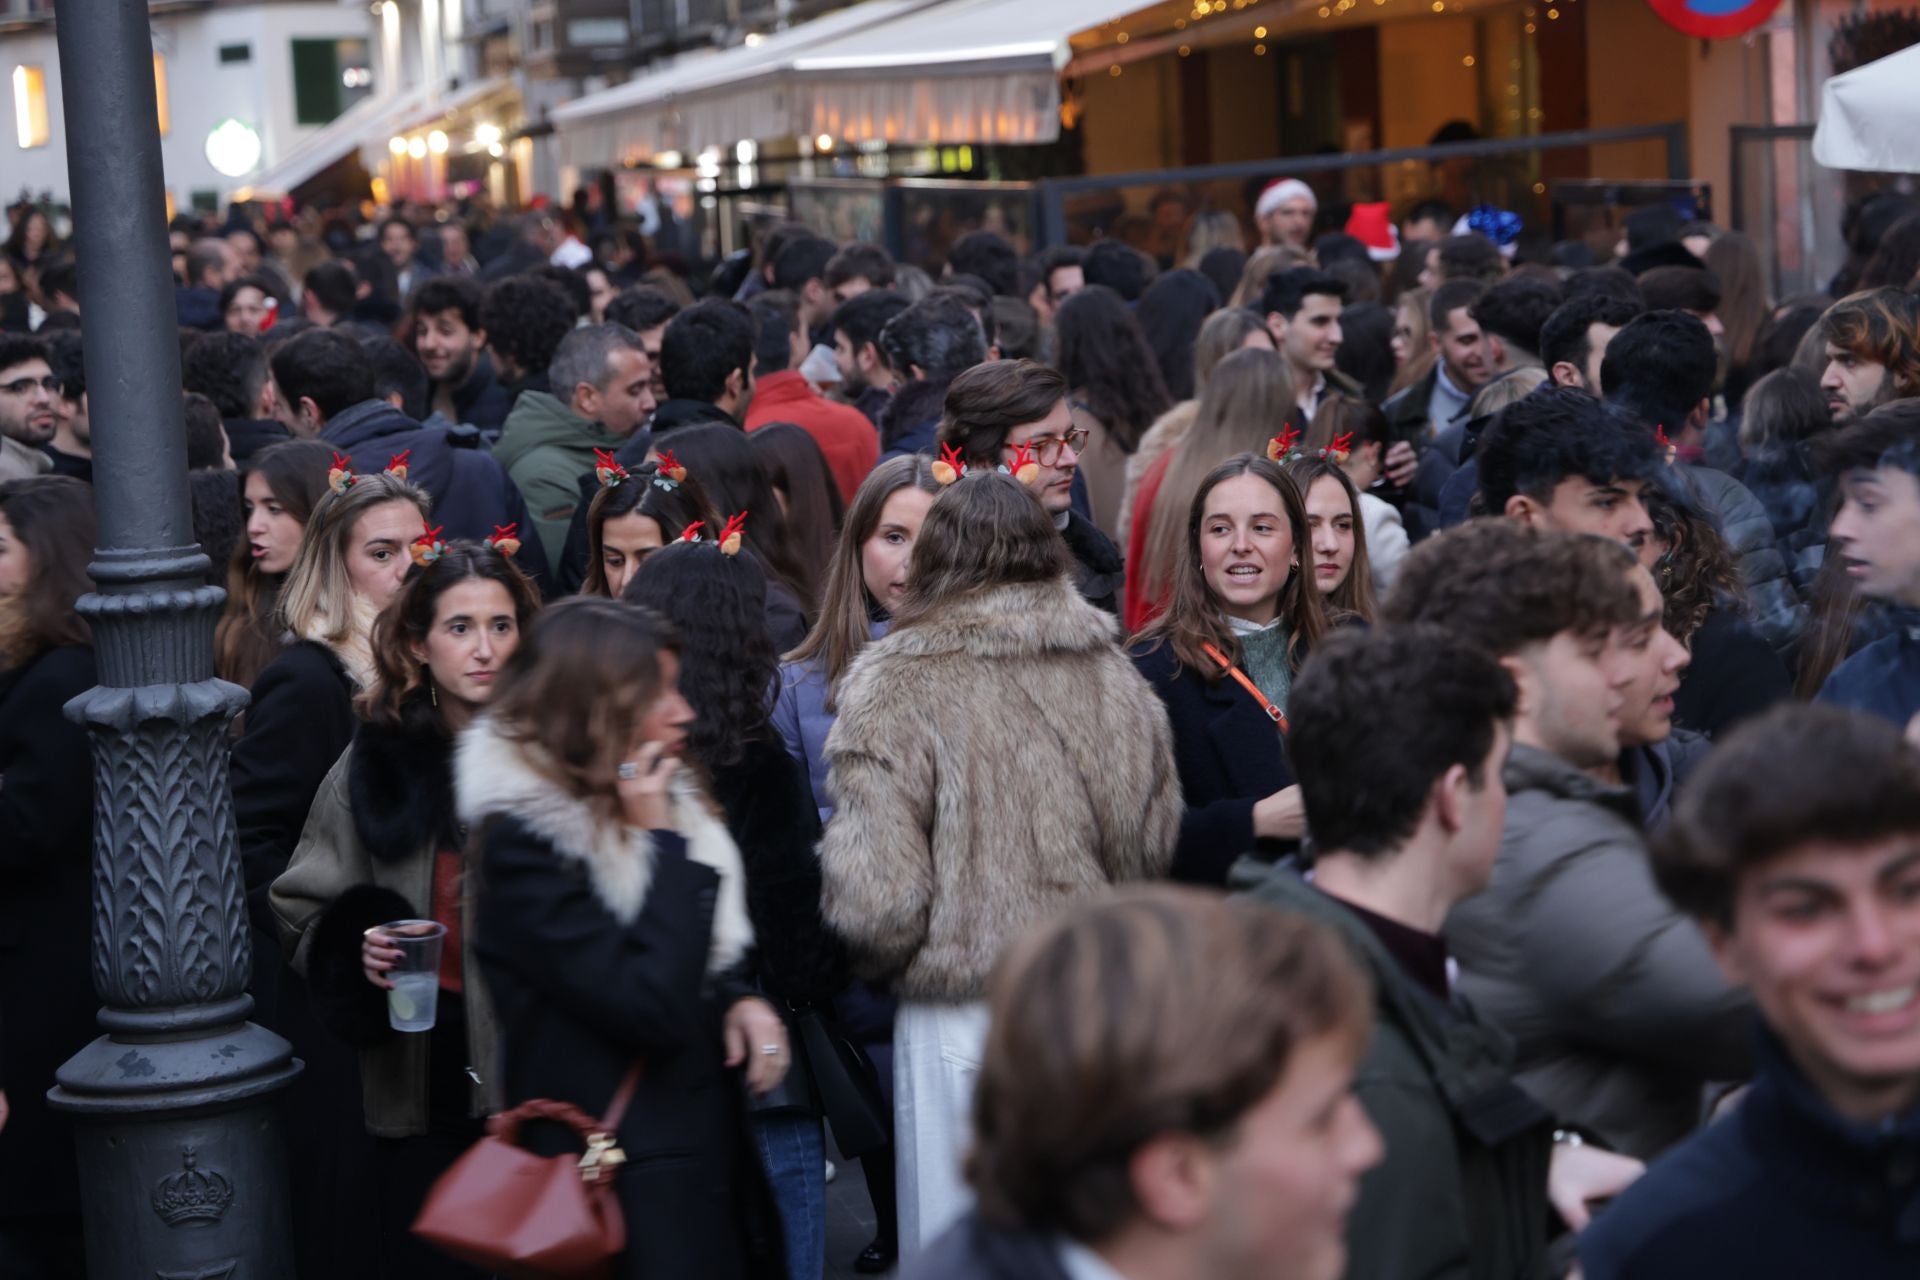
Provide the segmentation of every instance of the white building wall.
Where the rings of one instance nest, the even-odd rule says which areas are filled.
[[[375,17],[364,4],[294,3],[249,5],[161,15],[154,17],[155,50],[166,57],[171,128],[161,143],[166,184],[178,207],[187,208],[194,192],[215,191],[223,197],[246,180],[222,177],[207,161],[204,150],[208,132],[230,116],[259,132],[263,169],[319,127],[295,124],[292,61],[293,39],[366,38],[377,56],[380,34]],[[45,26],[0,35],[0,199],[10,200],[23,188],[64,200],[69,187],[57,49],[52,28]],[[13,67],[23,64],[42,66],[46,75],[49,138],[45,146],[24,150],[19,147],[12,89]],[[250,62],[224,65],[218,60],[221,45],[250,44]]]

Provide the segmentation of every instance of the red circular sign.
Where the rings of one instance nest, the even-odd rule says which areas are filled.
[[[1654,12],[1670,25],[1684,34],[1704,38],[1725,38],[1744,34],[1764,24],[1778,6],[1780,0],[1647,0]]]

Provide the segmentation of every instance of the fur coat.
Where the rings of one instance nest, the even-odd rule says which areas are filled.
[[[651,834],[633,829],[566,792],[539,769],[527,749],[503,738],[489,718],[482,716],[462,737],[456,754],[455,773],[459,818],[473,827],[495,814],[515,817],[565,859],[583,868],[598,900],[623,925],[631,925],[641,915],[653,876],[655,855]],[[738,848],[683,769],[673,782],[672,811],[676,829],[686,841],[686,857],[715,870],[720,882],[709,949],[709,973],[729,969],[742,960],[754,941],[746,906],[744,873]]]
[[[844,678],[826,751],[835,813],[822,841],[823,907],[828,923],[848,941],[865,976],[893,981],[907,1000],[960,1002],[981,999],[989,970],[1008,942],[1063,907],[1111,884],[1162,876],[1168,868],[1183,809],[1166,711],[1115,644],[1116,623],[1062,580],[997,588],[953,600],[936,615],[896,629],[862,654]]]

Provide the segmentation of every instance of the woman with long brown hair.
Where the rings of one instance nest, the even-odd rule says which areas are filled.
[[[1114,290],[1096,285],[1079,290],[1061,303],[1055,319],[1056,351],[1054,365],[1068,381],[1075,428],[1089,431],[1087,442],[1079,448],[1078,480],[1084,487],[1092,522],[1111,538],[1117,528],[1124,488],[1125,462],[1155,420],[1173,404],[1158,361],[1135,314]]]
[[[1128,630],[1140,630],[1166,605],[1184,549],[1188,508],[1204,477],[1223,460],[1244,452],[1258,452],[1298,414],[1295,388],[1285,360],[1273,350],[1252,347],[1229,354],[1214,368],[1192,427],[1183,443],[1144,478],[1137,493],[1129,537],[1123,621]]]
[[[630,1086],[630,1104],[612,1135],[626,1158],[615,1184],[626,1224],[626,1248],[612,1272],[625,1280],[699,1276],[719,1280],[786,1276],[778,1218],[749,1142],[744,1100],[775,1088],[786,1074],[790,1048],[779,1015],[742,982],[742,966],[754,945],[741,854],[692,770],[681,765],[694,713],[679,688],[679,642],[668,625],[638,605],[579,596],[547,609],[509,657],[487,709],[463,734],[454,763],[459,819],[472,827],[479,859],[474,952],[502,1032],[496,1079],[507,1106],[546,1097],[604,1117],[616,1093]],[[572,1129],[534,1121],[522,1138],[539,1155],[579,1154]]]
[[[1729,408],[1737,408],[1754,379],[1758,341],[1772,316],[1772,303],[1768,295],[1766,270],[1755,244],[1740,231],[1726,231],[1717,236],[1707,249],[1704,261],[1718,278],[1722,297],[1715,313],[1724,327],[1722,348],[1725,370],[1725,393]]]
[[[236,542],[228,573],[228,598],[215,635],[216,670],[221,678],[249,688],[283,647],[284,631],[275,621],[276,601],[314,507],[325,493],[330,450],[319,441],[286,441],[256,452],[240,475],[246,538]]]
[[[613,463],[600,467],[601,487],[589,504],[587,518],[589,559],[581,594],[618,599],[644,559],[654,551],[680,538],[689,526],[702,523],[714,529],[716,517],[704,487],[669,455],[661,460],[649,460],[629,468]]]
[[[499,1102],[492,1070],[499,1038],[474,957],[465,833],[455,815],[452,763],[456,736],[489,701],[501,670],[541,606],[537,590],[499,546],[455,541],[416,567],[376,623],[371,641],[375,679],[355,703],[359,724],[351,745],[322,782],[288,869],[272,884],[271,905],[289,964],[306,978],[311,1008],[323,1027],[358,1052],[364,1124],[374,1143],[381,1190],[375,1234],[382,1262],[416,1276],[455,1279],[482,1274],[418,1242],[409,1229],[433,1181],[483,1133],[482,1119]],[[397,1033],[389,1022],[387,973],[397,956],[377,926],[401,920],[434,920],[446,929],[432,1029],[420,1036]]]
[[[1357,620],[1370,626],[1375,621],[1376,601],[1359,491],[1341,467],[1339,453],[1331,451],[1288,459],[1284,469],[1300,488],[1305,501],[1312,554],[1312,579],[1330,619]]]
[[[1186,808],[1173,867],[1175,878],[1222,885],[1232,861],[1266,842],[1298,839],[1304,830],[1304,809],[1286,759],[1283,734],[1285,706],[1294,675],[1329,627],[1321,595],[1304,569],[1312,552],[1306,505],[1298,487],[1275,462],[1244,452],[1209,469],[1188,504],[1183,541],[1166,610],[1129,643],[1134,662],[1167,707]]]
[[[71,1121],[52,1110],[45,1098],[59,1066],[98,1034],[90,958],[93,813],[93,760],[87,730],[65,716],[65,704],[97,683],[90,629],[74,606],[93,586],[86,568],[96,542],[92,488],[70,477],[44,477],[0,483],[0,865],[6,868],[6,890],[0,897],[0,1020],[7,1036],[0,1059],[0,1114],[7,1114],[0,1171],[0,1260],[13,1260],[30,1275],[62,1275],[81,1254],[80,1196]]]

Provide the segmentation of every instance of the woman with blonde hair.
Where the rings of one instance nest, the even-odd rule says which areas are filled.
[[[1164,712],[1113,642],[1112,621],[1075,590],[1067,548],[1047,510],[1022,481],[978,464],[934,500],[919,534],[891,632],[860,655],[838,690],[839,715],[826,748],[836,808],[820,847],[825,919],[849,944],[862,977],[892,983],[901,1000],[894,1038],[895,1124],[902,1254],[922,1248],[968,1207],[961,1165],[969,1129],[969,1101],[986,1029],[984,994],[988,973],[1004,948],[1030,926],[1117,883],[1165,874],[1181,807]]]
[[[1305,503],[1298,487],[1277,463],[1245,451],[1208,468],[1182,512],[1180,548],[1166,610],[1130,641],[1129,653],[1168,711],[1185,807],[1172,869],[1174,878],[1219,886],[1241,853],[1279,851],[1274,842],[1298,839],[1304,833],[1304,809],[1284,747],[1285,711],[1294,676],[1329,629],[1327,610],[1308,573],[1311,539]]]
[[[748,1137],[746,1099],[777,1087],[787,1072],[791,1050],[779,1015],[743,981],[754,939],[741,853],[692,768],[682,764],[695,714],[680,690],[680,643],[670,626],[638,605],[580,596],[546,610],[506,662],[488,707],[461,736],[454,767],[458,819],[471,827],[478,864],[474,952],[502,1031],[496,1081],[507,1107],[544,1097],[605,1118],[617,1095],[628,1101],[611,1135],[625,1159],[615,1182],[627,1241],[611,1272],[622,1280],[692,1277],[731,1280],[787,1276],[778,1216]],[[580,1139],[567,1126],[535,1121],[521,1132],[524,1144],[541,1156],[579,1155]]]
[[[1244,231],[1237,216],[1224,209],[1203,209],[1192,217],[1187,230],[1184,260],[1179,264],[1184,267],[1198,270],[1207,254],[1220,247],[1243,252],[1246,248]]]
[[[1191,430],[1179,449],[1163,456],[1138,488],[1129,533],[1123,621],[1129,631],[1138,631],[1159,612],[1173,591],[1175,568],[1182,555],[1187,507],[1205,475],[1225,458],[1244,452],[1259,452],[1298,415],[1295,388],[1285,360],[1272,350],[1252,348],[1228,355],[1214,369]]]
[[[1291,245],[1269,245],[1258,250],[1249,258],[1237,289],[1226,305],[1234,309],[1258,306],[1264,294],[1268,281],[1274,274],[1295,266],[1312,265],[1312,255],[1305,250]]]
[[[1124,545],[1129,539],[1132,514],[1139,485],[1160,458],[1179,447],[1191,428],[1216,366],[1231,353],[1249,347],[1275,351],[1273,340],[1262,319],[1246,308],[1217,309],[1203,323],[1194,344],[1193,363],[1194,396],[1173,405],[1154,422],[1126,462],[1124,491],[1116,539]]]
[[[1427,287],[1404,291],[1395,302],[1395,316],[1391,345],[1397,368],[1388,393],[1390,397],[1422,380],[1431,370],[1437,358],[1431,339],[1431,324],[1429,309],[1433,291]]]

